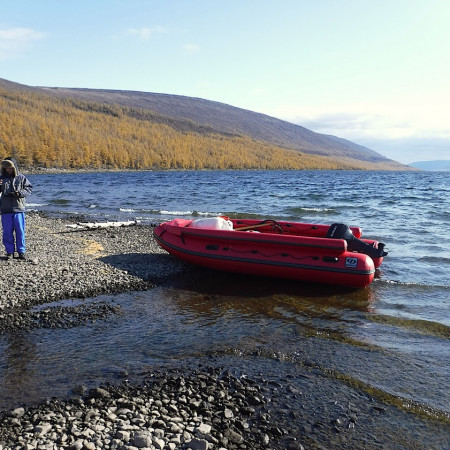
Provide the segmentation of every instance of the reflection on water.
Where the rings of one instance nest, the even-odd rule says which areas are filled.
[[[412,352],[410,344],[401,346],[403,329],[396,324],[373,320],[377,315],[374,305],[379,294],[376,282],[366,289],[354,290],[309,285],[280,280],[272,280],[192,269],[188,276],[174,278],[170,284],[147,291],[100,297],[89,301],[108,301],[120,307],[118,315],[81,327],[65,330],[35,330],[23,335],[2,336],[0,340],[0,388],[1,408],[54,396],[65,396],[77,385],[97,385],[102,382],[113,381],[167,365],[183,367],[190,360],[224,364],[229,358],[238,356],[243,362],[256,356],[262,357],[271,368],[282,360],[304,367],[315,367],[328,376],[334,373],[373,387],[387,394],[420,402],[438,410],[449,412],[449,399],[442,389],[446,382],[445,364],[418,352]],[[448,361],[448,339],[426,332],[415,336],[418,349],[428,345],[441,349]],[[397,344],[395,348],[389,348],[389,335]],[[423,383],[421,377],[426,377],[427,383]]]
[[[37,367],[35,365],[36,361],[37,349],[36,343],[31,340],[26,336],[20,335],[7,335],[4,337],[5,343],[3,355],[4,355],[4,361],[1,366],[2,370],[2,384],[4,384],[4,390],[8,393],[8,397],[14,398],[21,397],[25,391],[29,395],[33,396],[34,386],[34,382],[30,385],[29,381],[35,379]]]

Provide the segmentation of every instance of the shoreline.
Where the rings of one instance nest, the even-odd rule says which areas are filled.
[[[184,369],[166,367],[158,371],[132,374],[123,373],[118,383],[96,386],[73,386],[70,398],[51,398],[36,406],[18,405],[10,409],[0,408],[0,450],[45,448],[60,449],[114,449],[133,450],[137,448],[164,449],[278,449],[343,448],[364,449],[393,448],[410,449],[441,448],[436,443],[443,442],[448,424],[435,420],[424,420],[325,374],[320,368],[304,363],[296,367],[295,377],[290,364],[273,359],[277,379],[259,370],[258,357],[268,361],[263,355],[249,355],[252,372],[237,357],[234,365],[227,359],[216,361],[210,358],[187,361]],[[54,218],[41,213],[27,212],[27,261],[0,259],[0,336],[25,334],[35,328],[72,328],[116,314],[114,307],[106,302],[82,302],[73,307],[58,306],[41,309],[40,305],[72,298],[81,299],[107,294],[152,289],[186,270],[186,266],[171,257],[157,245],[152,236],[153,227],[148,225],[75,230],[67,226],[80,221],[80,217]],[[415,439],[416,433],[421,435],[420,443]]]
[[[226,371],[200,365],[200,369],[169,369],[159,373],[140,374],[133,384],[126,380],[121,383],[94,387],[78,386],[72,388],[73,395],[68,398],[53,398],[36,405],[17,405],[12,409],[0,409],[0,450],[16,448],[123,449],[148,448],[156,449],[267,448],[268,443],[284,435],[281,430],[270,427],[263,413],[266,402],[262,393],[264,382],[237,378]],[[8,279],[8,295],[0,296],[0,335],[28,332],[34,328],[71,328],[84,325],[91,321],[101,320],[117,312],[114,307],[103,302],[81,302],[76,307],[54,306],[42,309],[38,306],[71,298],[84,299],[104,294],[151,289],[159,282],[163,282],[183,269],[183,264],[173,259],[157,245],[152,236],[153,227],[146,225],[89,229],[75,229],[68,226],[81,221],[78,215],[74,220],[49,217],[41,213],[29,212],[26,217],[27,261],[0,259],[2,293]],[[292,449],[303,449],[294,442]],[[173,394],[174,385],[177,389],[177,395]],[[172,398],[169,405],[166,398]]]
[[[139,224],[126,227],[115,227],[100,229],[74,229],[67,226],[80,222],[80,217],[70,218],[53,218],[37,212],[27,212],[26,219],[27,261],[19,261],[16,254],[13,260],[6,261],[4,249],[0,253],[0,264],[2,273],[0,277],[0,312],[12,308],[23,308],[68,298],[85,298],[107,293],[113,294],[128,291],[148,289],[157,281],[179,270],[181,267],[167,257],[167,253],[158,247],[152,236],[153,227]]]
[[[297,171],[301,172],[316,171],[320,172],[329,171],[344,172],[342,171],[357,172],[406,172],[415,171],[419,172],[423,170],[416,168],[410,167],[412,168],[391,170],[389,169],[360,169],[356,168],[328,169],[307,168],[303,169],[281,169],[247,168],[225,169],[184,169],[182,168],[178,169],[174,168],[168,169],[159,168],[151,169],[117,169],[95,168],[90,169],[86,168],[68,169],[44,168],[21,168],[21,172],[25,175],[44,175],[63,174],[98,173],[149,172],[212,172],[235,171],[239,171],[243,172],[248,171],[252,172],[261,171],[270,171],[274,172],[279,171]]]

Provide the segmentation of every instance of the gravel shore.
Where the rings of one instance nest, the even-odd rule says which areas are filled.
[[[283,435],[283,430],[270,425],[265,407],[266,400],[261,386],[247,379],[240,379],[216,369],[207,373],[174,373],[154,374],[138,386],[111,386],[95,388],[87,392],[80,386],[81,396],[67,401],[53,400],[34,408],[19,407],[0,418],[0,449],[121,449],[125,450],[144,449],[182,449],[205,450],[209,448],[222,449],[246,449],[269,448],[268,444]],[[302,449],[301,445],[293,441],[289,448]]]
[[[152,236],[153,227],[147,226],[110,227],[102,229],[75,229],[70,226],[76,224],[79,218],[69,219],[49,218],[37,213],[27,213],[27,261],[22,261],[17,258],[6,260],[6,255],[0,256],[0,332],[11,331],[16,327],[24,329],[34,326],[29,307],[68,298],[85,298],[101,294],[150,289],[158,280],[166,278],[182,267],[169,257],[165,258],[160,254],[166,254],[155,242]],[[51,317],[45,317],[45,313],[41,313],[34,321],[51,327]],[[106,306],[104,312],[99,308],[87,312],[94,317],[108,312]],[[72,312],[72,317],[83,313],[75,308]]]
[[[0,411],[0,449],[155,449],[207,449],[216,448],[239,449],[270,448],[269,443],[283,435],[283,431],[270,425],[264,412],[265,398],[260,384],[244,378],[240,379],[217,369],[207,368],[200,371],[153,373],[144,381],[137,385],[105,386],[89,389],[81,385],[74,398],[49,400],[41,405],[29,407],[20,406],[11,411]],[[50,218],[38,213],[27,213],[27,260],[0,258],[0,333],[22,333],[34,328],[72,328],[116,313],[114,307],[104,302],[87,303],[69,307],[61,306],[40,309],[35,306],[68,298],[85,298],[107,293],[115,293],[148,289],[180,271],[184,266],[168,256],[154,241],[151,226],[110,227],[102,229],[74,229],[69,227],[81,219],[66,219]],[[291,448],[303,448],[294,441]]]

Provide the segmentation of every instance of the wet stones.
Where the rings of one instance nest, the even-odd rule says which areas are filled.
[[[56,306],[48,307],[42,310],[32,310],[26,309],[18,310],[7,313],[0,313],[0,333],[20,331],[27,331],[38,328],[63,328],[67,329],[92,323],[100,319],[105,319],[110,316],[120,312],[120,308],[105,302],[93,302],[70,307]]]
[[[80,306],[77,310],[65,308],[52,308],[47,311],[33,312],[31,307],[65,299],[83,299],[105,294],[148,289],[154,286],[154,281],[170,274],[172,270],[179,270],[166,259],[161,258],[162,251],[153,240],[151,227],[141,226],[115,228],[113,232],[108,229],[74,231],[66,227],[72,221],[46,217],[42,214],[29,212],[27,216],[27,250],[28,260],[22,262],[17,258],[8,261],[0,255],[0,333],[39,327],[60,328],[68,328],[79,325],[90,320],[96,320],[118,312],[104,304],[95,306]]]
[[[189,374],[183,374],[178,371],[166,373],[153,373],[138,385],[103,386],[89,390],[85,395],[69,400],[52,400],[37,407],[16,409],[0,418],[0,449],[15,448],[19,444],[20,448],[115,449],[149,448],[154,449],[246,449],[275,448],[277,436],[268,429],[261,433],[260,412],[265,410],[266,402],[262,389],[257,389],[260,400],[258,410],[249,415],[240,413],[240,406],[246,398],[249,380],[245,379],[231,378],[226,382],[221,379],[221,370],[212,367],[207,373],[195,371]],[[204,411],[199,413],[198,408],[185,399],[194,395],[204,406]],[[212,397],[208,391],[221,392]],[[228,411],[226,418],[223,411]]]

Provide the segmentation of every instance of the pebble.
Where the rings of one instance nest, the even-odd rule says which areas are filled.
[[[83,396],[65,400],[54,399],[36,407],[17,408],[0,419],[0,449],[31,448],[61,448],[87,450],[99,448],[108,449],[176,449],[209,450],[218,448],[235,449],[262,449],[274,442],[275,436],[266,430],[261,439],[259,414],[231,417],[220,421],[212,420],[224,410],[224,404],[238,411],[250,383],[254,386],[254,380],[229,376],[223,377],[224,371],[218,368],[209,368],[207,374],[199,370],[186,374],[176,370],[148,375],[139,386],[131,386],[127,383],[115,386],[105,386],[86,391]],[[177,401],[189,392],[197,397],[205,406],[200,414],[197,407],[187,402]],[[262,411],[266,404],[264,388],[258,387]],[[223,392],[212,403],[208,392],[219,390]],[[252,422],[251,426],[244,429],[240,424],[245,421]],[[165,407],[168,401],[176,408],[168,411]],[[31,433],[27,431],[30,423],[35,423]]]

